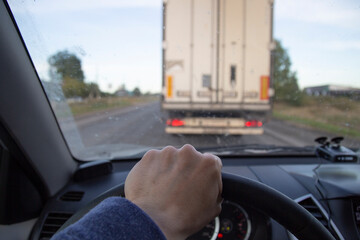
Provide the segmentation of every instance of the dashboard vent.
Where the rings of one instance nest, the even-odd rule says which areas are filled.
[[[318,221],[324,225],[335,238],[336,239],[340,240],[344,240],[343,236],[342,235],[332,220],[329,221],[329,218],[327,213],[325,210],[317,200],[310,194],[308,194],[296,200],[295,201],[303,207],[315,217]],[[291,239],[295,239],[297,238],[293,238]]]
[[[81,201],[82,198],[84,194],[84,192],[76,191],[69,191],[67,192],[60,197],[60,200],[63,201]]]
[[[309,212],[319,221],[330,231],[331,231],[330,227],[329,226],[328,220],[321,211],[320,209],[311,197],[309,197],[305,199],[299,202],[297,202]]]
[[[46,240],[51,238],[60,228],[73,214],[69,213],[51,212],[52,213],[49,213],[42,227],[42,229],[40,233],[40,240]]]

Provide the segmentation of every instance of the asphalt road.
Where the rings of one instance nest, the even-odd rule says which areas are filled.
[[[129,150],[135,146],[158,147],[169,145],[180,146],[189,143],[197,147],[204,147],[224,145],[228,146],[250,144],[260,144],[284,146],[295,146],[300,147],[314,145],[314,139],[320,136],[329,135],[321,132],[298,126],[285,122],[273,119],[264,125],[264,135],[245,135],[241,136],[219,135],[171,135],[164,132],[166,116],[160,109],[160,103],[150,103],[139,106],[99,113],[75,119],[78,131],[71,130],[64,134],[68,135],[75,139],[74,134],[88,150],[86,154],[91,155],[92,150],[98,153],[99,149],[105,149],[98,146],[106,146],[110,149],[103,151],[119,150]],[[343,144],[349,147],[360,148],[359,141],[348,139]]]

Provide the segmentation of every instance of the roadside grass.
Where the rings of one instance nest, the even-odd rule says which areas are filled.
[[[279,119],[306,126],[316,130],[319,130],[342,136],[348,136],[360,139],[360,101],[353,100],[345,97],[312,97],[306,96],[301,106],[292,106],[283,102],[278,102],[274,103],[273,118]]]
[[[159,101],[159,97],[155,96],[142,96],[138,97],[109,97],[98,99],[86,99],[81,102],[68,103],[74,117],[76,117],[88,114],[93,113],[123,108],[151,102]]]

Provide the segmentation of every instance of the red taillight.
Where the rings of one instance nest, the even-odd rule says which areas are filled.
[[[245,122],[245,126],[248,127],[262,127],[263,125],[264,124],[260,121],[253,120]]]
[[[169,126],[177,127],[182,126],[184,126],[184,121],[183,121],[179,119],[171,119],[167,120],[166,124]]]
[[[179,126],[183,126],[184,124],[185,123],[181,120],[177,119],[173,119],[172,122],[172,126],[176,127]]]

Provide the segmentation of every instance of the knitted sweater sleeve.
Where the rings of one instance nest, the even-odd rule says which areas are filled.
[[[51,240],[64,240],[62,239],[76,240],[117,239],[121,240],[124,239],[141,239],[148,240],[152,239],[167,240],[160,229],[147,214],[134,204],[124,198],[118,197],[111,197],[104,200],[78,221],[53,236]]]

